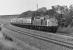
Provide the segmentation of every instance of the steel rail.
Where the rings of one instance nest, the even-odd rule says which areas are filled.
[[[55,43],[55,44],[64,46],[69,48],[73,48],[73,44],[72,43],[68,43],[63,41],[60,41],[55,39],[49,38],[42,36],[34,34],[29,33],[31,32],[26,32],[25,30],[25,32],[18,30],[10,28],[9,29],[9,25],[8,28],[5,24],[4,26],[5,28],[15,32],[21,33],[21,34],[33,37],[38,39],[43,40],[47,42]]]

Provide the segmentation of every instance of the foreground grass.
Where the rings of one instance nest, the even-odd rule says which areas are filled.
[[[7,47],[0,43],[0,50],[17,50],[17,48]]]
[[[16,44],[15,42],[11,40],[12,38],[5,35],[1,32],[0,33],[0,50],[19,50],[21,49],[17,46],[17,42]]]
[[[16,41],[13,41],[15,40],[11,37],[6,35],[6,34],[2,34],[4,35],[0,37],[0,50],[40,50],[36,48],[31,46],[30,45],[25,43],[26,42],[22,42],[21,40],[16,39]],[[12,39],[12,40],[11,41],[11,39]]]

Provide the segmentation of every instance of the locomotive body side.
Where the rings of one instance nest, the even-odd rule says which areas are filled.
[[[23,21],[23,25],[27,24],[27,25],[32,23],[32,19],[30,18],[23,18],[22,21]]]
[[[58,22],[57,19],[53,18],[44,19],[44,17],[34,18],[34,20],[32,20],[32,16],[31,18],[16,18],[11,20],[11,24],[12,23],[24,24],[22,25],[28,24],[26,25],[31,24],[37,26],[50,26],[48,27],[54,26],[58,26]]]

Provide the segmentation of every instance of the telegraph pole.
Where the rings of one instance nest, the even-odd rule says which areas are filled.
[[[38,12],[38,0],[36,0],[36,6]],[[34,15],[36,18],[36,11]]]
[[[37,11],[38,9],[38,0],[36,0],[36,1]]]

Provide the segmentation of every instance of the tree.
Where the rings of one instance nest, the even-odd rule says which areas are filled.
[[[46,12],[47,10],[47,8],[45,7],[41,7],[43,8],[40,8],[36,11],[41,12]]]
[[[54,5],[56,6],[52,6],[52,9],[58,13],[61,14],[65,14],[69,13],[69,10],[67,6],[66,6]]]
[[[69,7],[70,11],[73,11],[73,5],[70,5]]]
[[[57,13],[52,9],[48,10],[47,13],[46,11],[47,15],[53,16]]]
[[[34,16],[34,11],[27,11],[22,13],[21,12],[20,17],[30,17]]]
[[[72,19],[72,17],[71,17],[69,8],[67,6],[63,6],[57,5],[56,6],[52,6],[52,8],[56,13],[57,11],[58,15],[56,15],[56,17],[58,20],[60,26],[67,26],[71,23]]]

